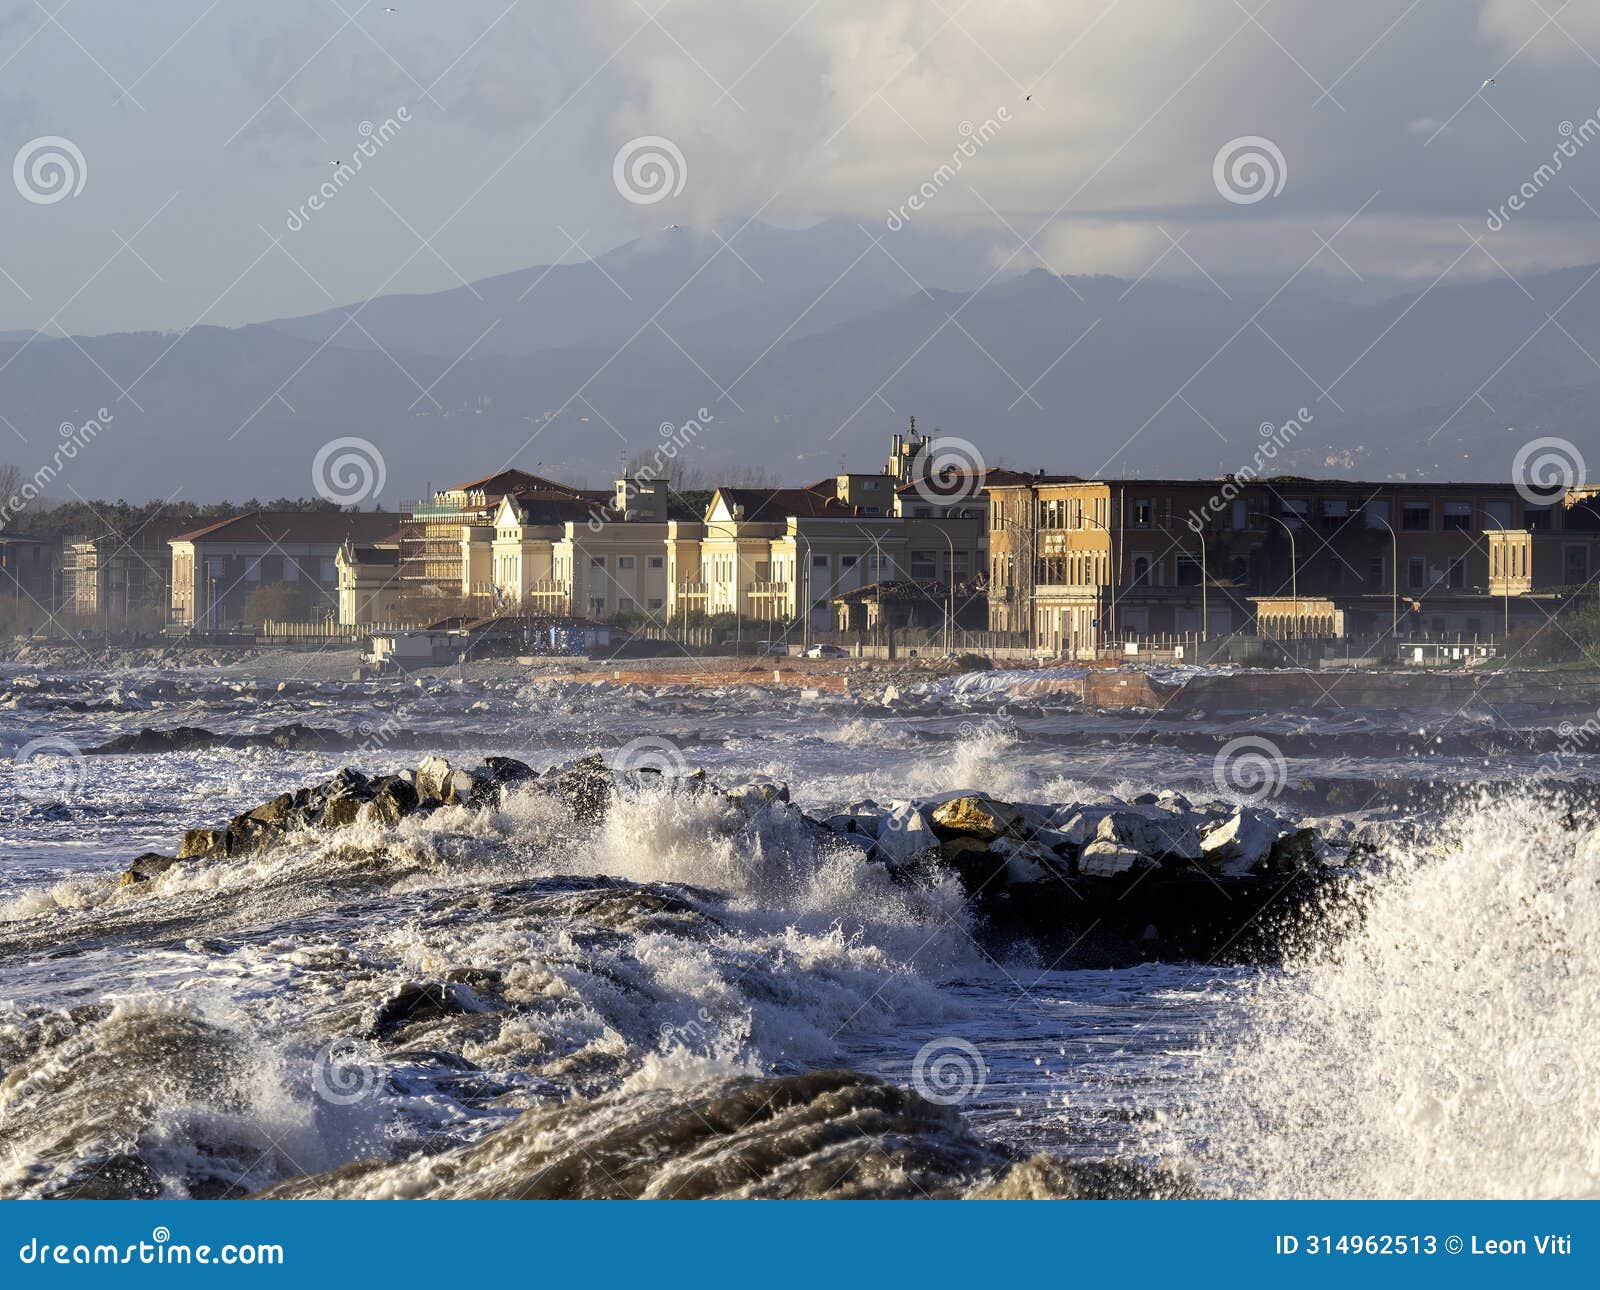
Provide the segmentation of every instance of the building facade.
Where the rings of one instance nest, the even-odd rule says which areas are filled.
[[[158,629],[166,620],[171,588],[171,539],[196,527],[194,519],[156,517],[134,528],[66,542],[63,549],[63,608],[78,618],[103,620],[126,628],[143,618]]]
[[[335,618],[340,614],[338,556],[347,541],[365,546],[396,538],[400,517],[396,513],[327,511],[295,512],[257,512],[216,522],[172,538],[170,624],[193,630],[221,631],[246,622],[245,607],[258,588],[280,584],[293,589],[299,615],[307,619]]]
[[[1253,481],[1095,480],[1043,475],[990,488],[990,627],[1024,631],[1039,651],[1089,658],[1109,644],[1165,636],[1218,637],[1246,629],[1284,638],[1373,637],[1392,631],[1500,636],[1520,621],[1542,619],[1541,602],[1587,582],[1596,565],[1600,510],[1586,514],[1573,505],[1534,505],[1509,484],[1360,482],[1285,478]]]

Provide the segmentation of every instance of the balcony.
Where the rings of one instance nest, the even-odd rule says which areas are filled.
[[[676,591],[679,598],[703,598],[709,594],[709,584],[705,582],[685,582],[678,585]]]
[[[762,581],[754,581],[747,585],[746,591],[753,596],[770,596],[787,598],[790,588],[790,584],[786,582]]]

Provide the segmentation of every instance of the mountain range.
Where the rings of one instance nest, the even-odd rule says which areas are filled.
[[[789,483],[882,464],[887,435],[917,415],[920,427],[970,439],[989,464],[1092,475],[1214,475],[1252,465],[1266,424],[1304,423],[1270,471],[1347,477],[1507,479],[1516,450],[1535,436],[1565,437],[1600,470],[1600,266],[1458,280],[1394,291],[1327,289],[1307,274],[1279,289],[1229,280],[1058,276],[980,237],[878,229],[836,219],[799,231],[754,224],[662,231],[590,260],[540,266],[427,295],[391,295],[312,315],[232,328],[65,337],[0,332],[0,413],[15,432],[0,457],[29,475],[51,458],[61,426],[111,411],[111,422],[46,491],[62,497],[223,497],[311,494],[317,449],[345,435],[371,440],[384,457],[386,506],[511,464],[592,485],[659,443],[662,424],[707,421],[678,461],[704,481],[733,466],[755,466]]]

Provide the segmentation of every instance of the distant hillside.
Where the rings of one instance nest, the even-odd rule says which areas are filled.
[[[1056,277],[1043,271],[996,279],[974,293],[934,282],[983,280],[980,244],[887,238],[878,250],[855,224],[830,223],[802,233],[753,227],[724,249],[715,237],[673,229],[587,264],[537,268],[431,296],[384,297],[358,309],[241,328],[52,339],[15,333],[0,336],[0,411],[29,441],[7,435],[0,456],[30,473],[55,450],[58,425],[111,409],[113,420],[54,490],[93,497],[307,495],[315,451],[339,435],[370,438],[386,456],[386,504],[515,462],[599,484],[626,458],[659,444],[658,426],[711,412],[710,427],[685,459],[711,473],[728,464],[757,465],[794,482],[881,462],[885,435],[908,417],[976,441],[993,464],[1094,473],[1214,474],[1248,465],[1263,422],[1281,423],[1306,407],[1314,418],[1274,468],[1317,474],[1505,478],[1516,447],[1535,434],[1569,437],[1600,473],[1600,297],[1590,269],[1559,270],[1515,284],[1501,277],[1359,304],[1296,288],[1271,300],[1257,288]]]

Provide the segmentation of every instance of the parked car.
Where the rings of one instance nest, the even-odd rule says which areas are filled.
[[[760,643],[759,652],[764,655],[781,656],[787,656],[790,651],[789,643],[782,641],[768,641]]]
[[[819,644],[811,647],[806,652],[806,657],[816,659],[840,659],[849,657],[848,651],[841,647],[829,644]]]

